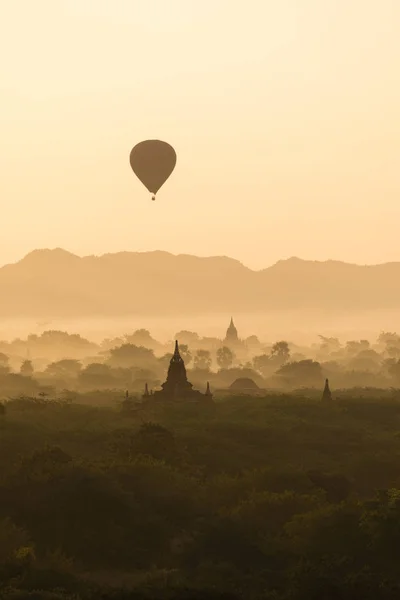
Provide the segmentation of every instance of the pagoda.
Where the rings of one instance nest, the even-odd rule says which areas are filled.
[[[236,360],[240,363],[247,360],[248,354],[248,350],[246,345],[244,341],[239,338],[238,332],[233,320],[233,316],[231,318],[229,326],[226,331],[225,337],[222,344],[232,350],[234,353]]]
[[[204,394],[199,391],[193,389],[192,385],[188,380],[185,365],[179,351],[178,341],[176,341],[174,353],[170,361],[166,380],[161,386],[161,390],[154,391],[151,395],[152,400],[162,400],[171,401],[175,400],[196,401],[212,400],[212,396],[209,384],[207,381],[207,388]],[[147,383],[143,399],[149,399]]]
[[[224,342],[233,344],[237,344],[239,341],[238,333],[233,321],[233,320],[232,316],[231,319],[230,324],[226,332],[226,334]]]
[[[324,390],[322,396],[322,400],[324,401],[328,401],[332,400],[332,396],[329,385],[329,381],[327,378],[325,381],[325,385]]]

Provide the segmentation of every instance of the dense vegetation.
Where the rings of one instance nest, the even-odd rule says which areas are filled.
[[[343,395],[329,404],[297,396],[271,396],[263,398],[225,398],[211,406],[177,405],[168,407],[110,402],[100,407],[63,400],[20,398],[8,402],[0,417],[0,598],[4,600],[40,599],[175,598],[237,598],[273,600],[386,600],[400,597],[398,566],[400,555],[400,400],[394,392],[380,398],[359,398]]]

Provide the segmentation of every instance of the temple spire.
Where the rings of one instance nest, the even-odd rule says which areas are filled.
[[[206,396],[210,396],[213,394],[211,394],[209,382],[207,380],[207,385],[205,394]]]
[[[239,338],[238,337],[238,333],[233,321],[233,317],[231,317],[231,320],[228,328],[226,332],[225,341],[229,342],[238,342]]]
[[[325,381],[325,385],[322,397],[323,402],[324,401],[328,401],[332,400],[332,396],[329,385],[329,381],[327,378]]]
[[[146,381],[145,386],[144,396],[148,397],[150,395],[149,392],[148,388],[148,384]]]
[[[175,344],[174,357],[179,358],[180,358],[179,348],[178,343],[178,342],[176,339]]]

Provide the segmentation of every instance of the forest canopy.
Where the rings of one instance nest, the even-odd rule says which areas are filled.
[[[269,397],[228,397],[211,405],[144,405],[138,410],[127,410],[122,401],[104,408],[48,398],[20,398],[9,401],[0,420],[0,540],[1,598],[218,598],[260,598],[304,600],[311,598],[398,598],[398,550],[400,546],[400,477],[398,467],[400,451],[400,400],[399,396],[370,398],[344,397],[325,404],[321,400],[283,394]],[[33,589],[40,590],[40,596],[28,595]]]

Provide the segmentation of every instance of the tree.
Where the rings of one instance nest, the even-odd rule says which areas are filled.
[[[0,366],[8,366],[9,362],[9,357],[5,354],[1,352],[0,353]]]
[[[0,352],[0,375],[6,375],[10,372],[9,361],[9,357],[5,354]]]
[[[326,337],[322,335],[318,335],[321,341],[320,349],[322,352],[330,354],[330,353],[339,351],[341,347],[341,346],[340,342],[338,338],[330,337]]]
[[[36,450],[30,456],[23,459],[21,470],[27,475],[29,479],[40,480],[46,480],[53,477],[57,472],[62,471],[72,462],[71,456],[59,447],[51,445],[46,445],[45,448]]]
[[[147,368],[153,364],[155,360],[154,352],[150,349],[133,345],[134,344],[122,344],[124,345],[110,349],[110,356],[108,362],[112,367],[118,367],[127,368],[134,367]]]
[[[187,344],[190,347],[194,347],[198,344],[199,340],[199,336],[196,332],[186,331],[188,330],[184,330],[177,332],[174,339],[178,340],[179,343]]]
[[[283,378],[292,385],[318,385],[322,383],[323,377],[322,369],[320,363],[309,359],[303,361],[287,363],[278,369],[277,374]]]
[[[44,332],[43,332],[38,341],[54,345],[58,344],[63,346],[67,345],[71,345],[77,347],[91,347],[94,345],[86,339],[82,337],[78,334],[69,334],[68,332],[56,330],[49,330]]]
[[[284,363],[288,361],[290,357],[290,353],[289,344],[285,341],[279,341],[274,344],[271,351],[271,357],[275,359],[275,358],[279,360],[279,362],[280,362]]]
[[[20,549],[28,546],[30,542],[28,534],[17,526],[8,518],[2,518],[0,522],[0,563],[2,566],[15,557],[17,553]]]
[[[222,369],[227,369],[231,367],[233,363],[235,357],[233,352],[228,347],[224,346],[217,350],[217,362],[218,366]]]
[[[141,329],[135,330],[133,334],[125,336],[125,343],[131,344],[149,349],[154,349],[158,345],[156,341],[152,337],[150,333],[147,329]]]
[[[350,358],[347,365],[349,370],[360,371],[373,371],[377,372],[381,369],[382,357],[375,350],[369,349],[371,350],[363,350],[355,356]]]
[[[21,375],[27,376],[29,377],[33,375],[34,371],[32,361],[28,360],[26,360],[21,364],[20,371]]]
[[[175,449],[175,439],[173,434],[166,428],[156,423],[148,422],[144,422],[141,426],[136,436],[139,453],[147,454],[158,459],[163,459],[174,453]]]
[[[395,332],[381,332],[377,340],[379,344],[386,345],[398,345],[400,342],[400,336]]]
[[[171,353],[167,353],[162,356],[158,358],[158,363],[165,369],[167,369],[172,358],[173,354]]]
[[[400,360],[399,360],[395,362],[390,362],[392,363],[388,365],[388,372],[390,376],[394,378],[396,382],[400,382]]]
[[[339,503],[347,499],[351,491],[351,483],[345,475],[332,473],[328,474],[322,472],[318,470],[310,470],[307,474],[310,480],[315,486],[320,488],[325,491],[328,502]]]
[[[400,359],[400,346],[389,346],[389,344],[386,348],[386,351],[389,357],[391,358]]]
[[[101,363],[90,363],[82,372],[82,374],[91,375],[89,376],[98,377],[107,376],[111,374],[112,370],[112,368],[108,365]]]
[[[183,345],[179,345],[179,351],[182,358],[186,366],[190,363],[192,359],[192,355],[187,344],[181,344]]]
[[[104,353],[112,349],[123,345],[126,341],[124,338],[118,337],[114,337],[116,338],[106,338],[102,341],[100,346]]]
[[[128,414],[135,410],[136,406],[136,403],[134,399],[129,397],[127,394],[124,399],[121,403],[121,410],[124,414]]]
[[[262,354],[253,358],[253,366],[255,370],[256,370],[264,376],[271,374],[272,368],[272,364],[271,357],[266,354]]]
[[[46,374],[56,378],[76,378],[79,374],[82,368],[81,362],[75,359],[64,359],[59,361],[54,362],[48,365],[45,371]]]
[[[79,381],[83,384],[89,386],[93,388],[98,388],[112,386],[115,384],[115,378],[113,373],[113,369],[108,365],[100,363],[92,363],[82,370],[79,376]]]
[[[173,433],[158,423],[148,422],[144,422],[137,433],[127,430],[121,430],[116,433],[114,439],[111,443],[111,450],[122,457],[126,460],[131,460],[136,456],[141,455],[151,457],[158,460],[165,460],[169,462],[179,457],[181,453],[174,436]]]
[[[347,341],[346,346],[346,352],[351,355],[355,355],[364,350],[368,350],[370,348],[370,344],[368,340],[362,340],[358,341],[350,340],[352,341]]]
[[[392,548],[398,548],[400,541],[400,490],[396,488],[378,491],[374,500],[369,502],[361,520],[361,530],[367,534],[371,542],[370,546],[377,555],[382,557],[384,562],[396,572],[398,561],[398,553],[393,554],[387,549]]]
[[[63,331],[44,331],[40,337],[34,336],[28,336],[28,346],[37,348],[37,352],[47,353],[55,359],[60,360],[69,355],[72,356],[82,358],[90,353],[97,353],[98,349],[97,345],[76,334],[69,334]]]
[[[256,349],[260,348],[261,344],[257,336],[255,335],[251,335],[245,339],[245,343],[249,349]]]
[[[211,353],[207,350],[198,350],[194,358],[194,366],[196,369],[203,370],[210,370],[211,364],[212,364]]]

